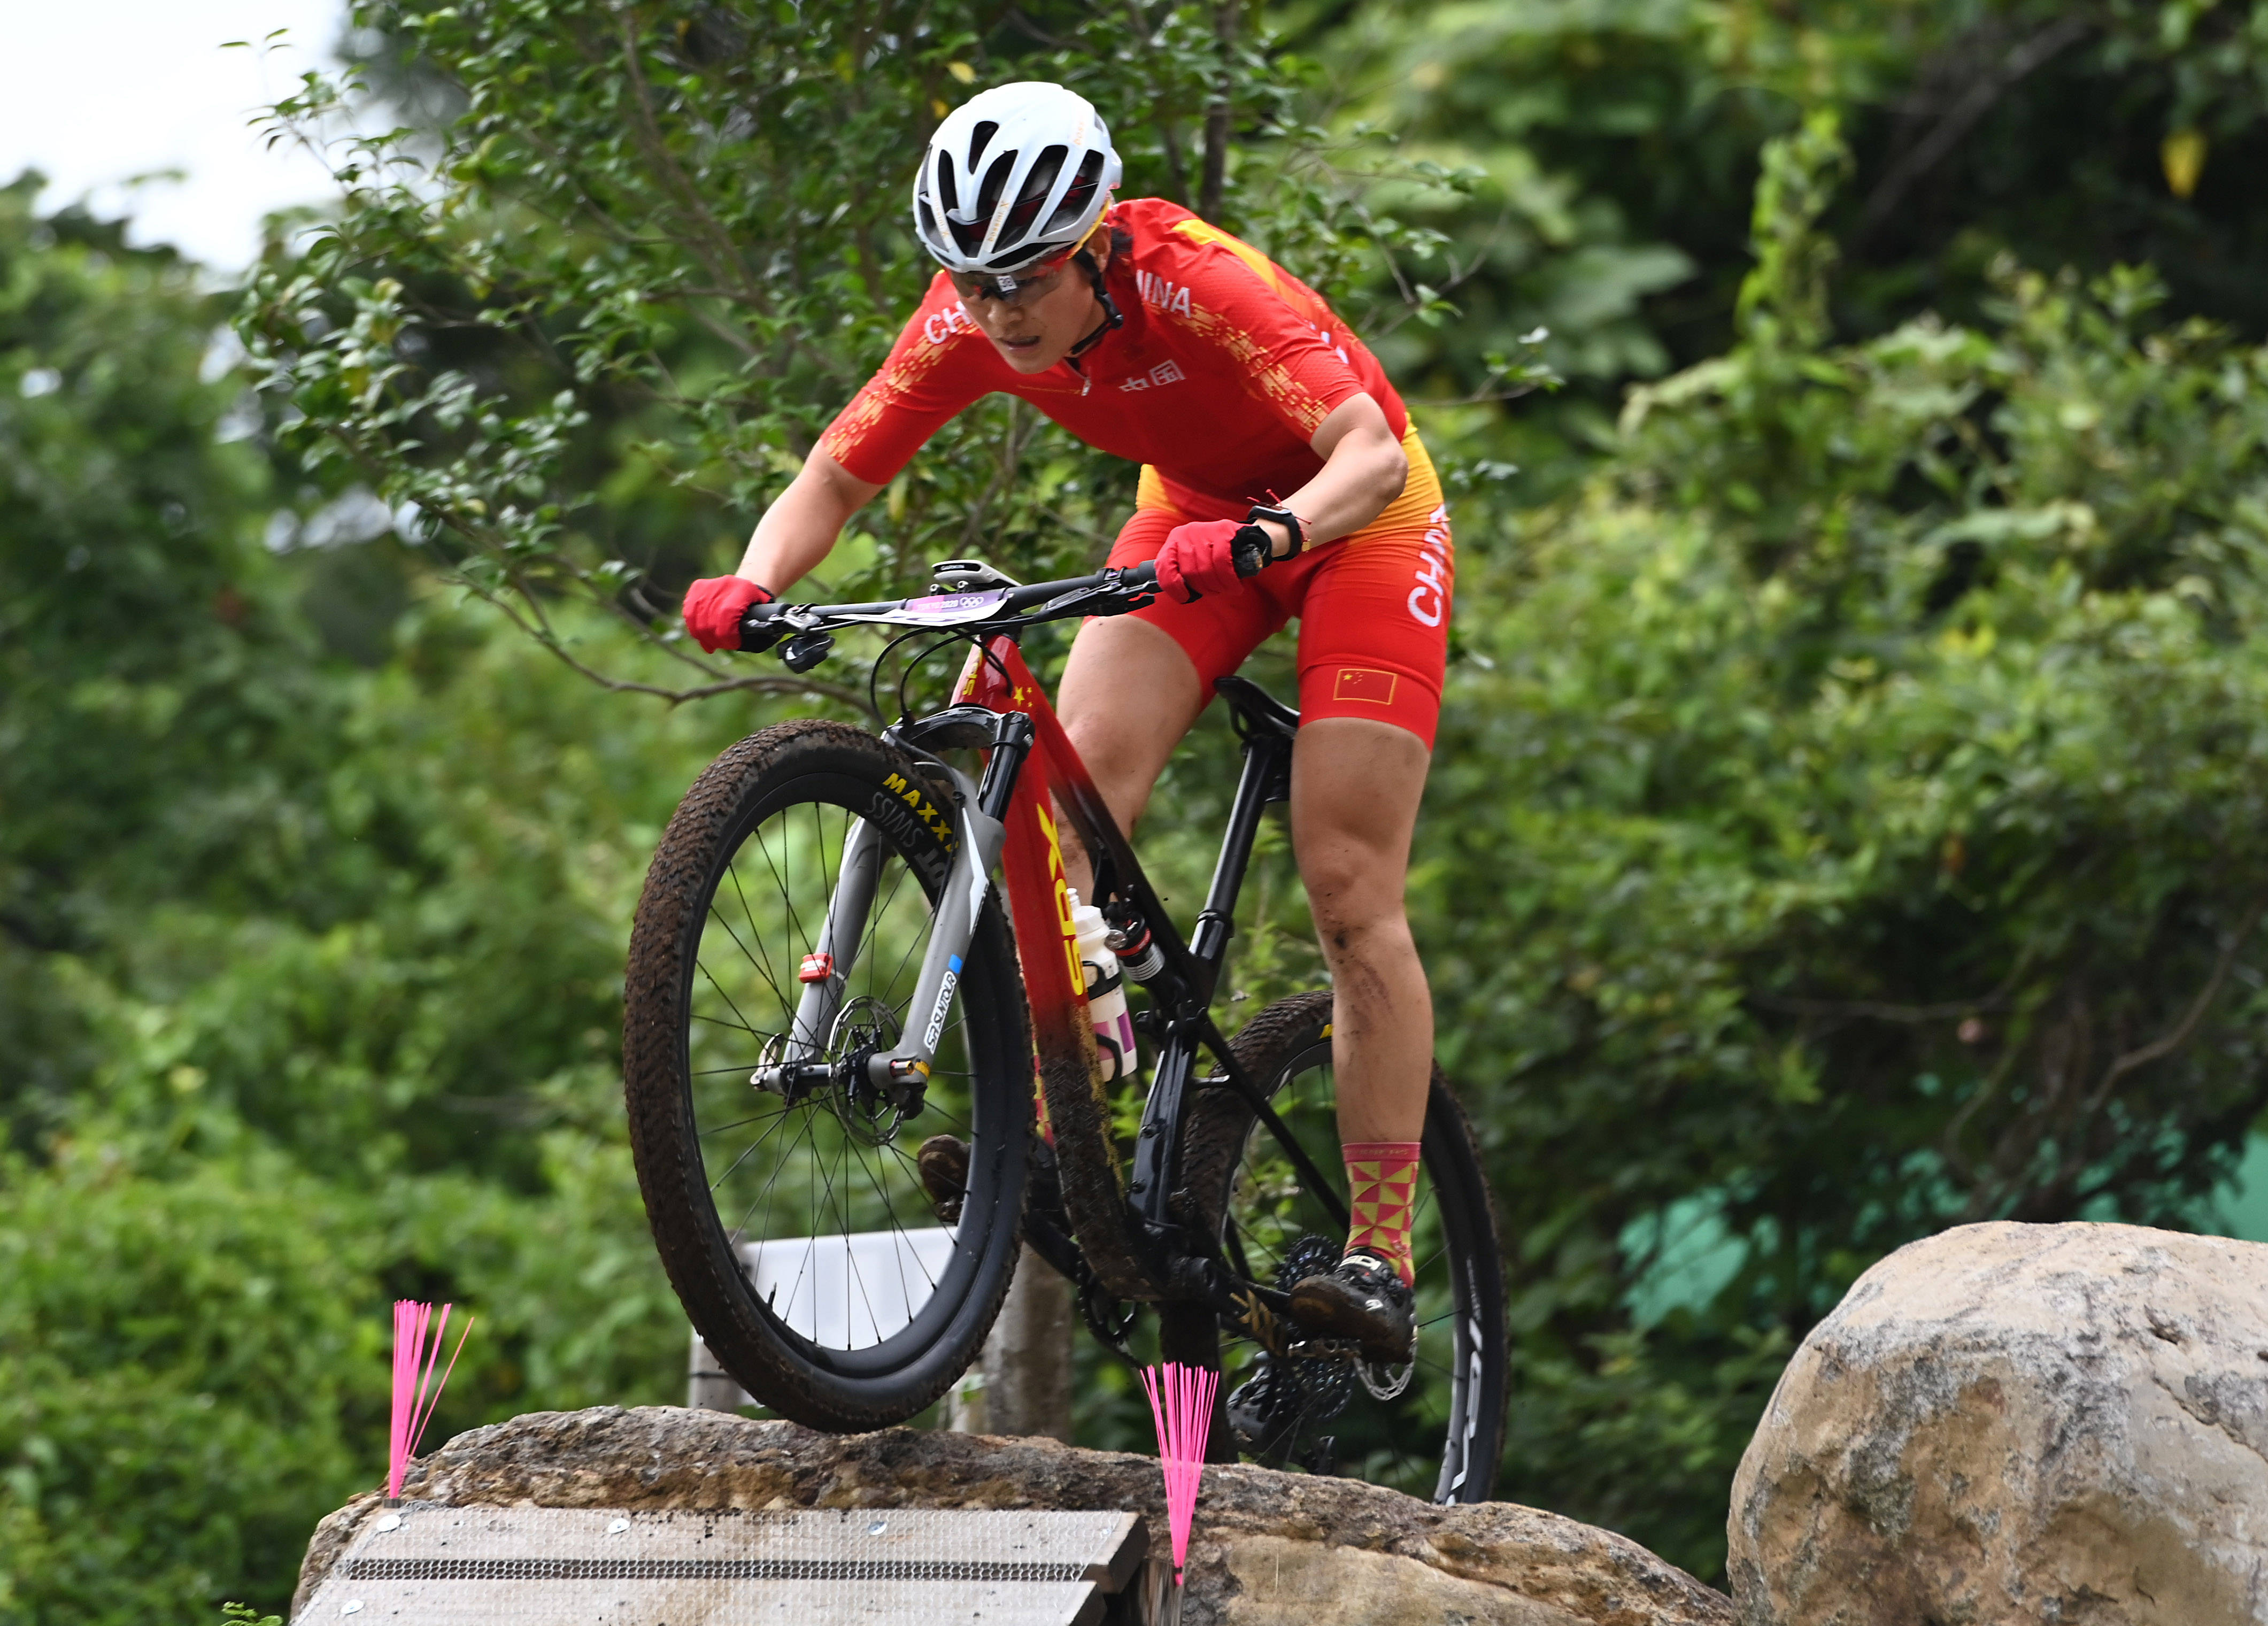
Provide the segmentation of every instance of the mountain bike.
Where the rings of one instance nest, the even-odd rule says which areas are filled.
[[[1071,1281],[1088,1328],[1122,1357],[1141,1314],[1154,1314],[1160,1355],[1223,1372],[1210,1448],[1215,1458],[1355,1475],[1445,1502],[1484,1500],[1494,1479],[1506,1400],[1505,1302],[1492,1205],[1468,1122],[1436,1066],[1424,1130],[1414,1232],[1418,1345],[1406,1363],[1366,1362],[1354,1345],[1307,1336],[1288,1313],[1289,1289],[1336,1262],[1349,1218],[1336,1122],[1329,991],[1276,1002],[1228,1039],[1211,1014],[1263,810],[1288,798],[1298,713],[1239,677],[1219,684],[1242,744],[1242,764],[1208,895],[1184,939],[1023,660],[1019,635],[1043,622],[1129,612],[1155,600],[1149,565],[1028,585],[974,560],[937,565],[930,594],[901,601],[756,607],[742,632],[773,636],[789,669],[807,672],[854,626],[972,646],[948,705],[911,716],[901,679],[899,719],[877,733],[818,718],[770,725],[725,750],[695,784],[667,827],[638,902],[626,982],[625,1088],[635,1163],[660,1258],[692,1322],[721,1363],[761,1404],[813,1428],[857,1431],[903,1422],[938,1400],[970,1365],[1004,1299],[1024,1243]],[[1065,824],[1094,866],[1089,901],[1104,912],[1152,1063],[1098,1048],[1064,861]]]

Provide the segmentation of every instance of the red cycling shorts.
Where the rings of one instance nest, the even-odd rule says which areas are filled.
[[[1401,726],[1432,748],[1438,723],[1454,575],[1454,550],[1447,512],[1436,474],[1413,426],[1403,439],[1410,474],[1403,495],[1364,529],[1274,564],[1226,592],[1208,594],[1193,605],[1160,601],[1133,614],[1172,636],[1195,666],[1202,693],[1210,698],[1216,679],[1233,673],[1261,643],[1298,617],[1299,704],[1303,725],[1324,717],[1368,717]],[[1171,529],[1188,521],[1244,518],[1244,511],[1169,488],[1153,467],[1143,467],[1135,509],[1110,550],[1109,565],[1128,566],[1155,558]]]

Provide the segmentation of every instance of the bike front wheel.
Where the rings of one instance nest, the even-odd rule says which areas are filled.
[[[634,1159],[659,1256],[692,1322],[721,1365],[762,1404],[809,1427],[856,1431],[901,1423],[938,1399],[968,1365],[999,1308],[1017,1258],[1033,1105],[1031,1052],[1021,982],[997,897],[977,912],[919,1110],[909,1115],[865,1083],[865,1057],[891,1050],[915,1021],[910,1004],[957,841],[954,805],[943,778],[865,732],[807,720],[764,730],[725,751],[689,791],[666,832],[637,908],[626,985],[625,1092]],[[916,1149],[930,1134],[951,1135],[968,1148],[957,1213],[924,1184]],[[817,1024],[801,977],[816,968],[831,908],[840,997]],[[847,862],[858,870],[864,909],[836,903]]]
[[[1508,1378],[1505,1293],[1491,1202],[1468,1122],[1436,1067],[1431,1086],[1412,1221],[1418,1346],[1412,1364],[1384,1369],[1343,1354],[1271,1354],[1253,1342],[1229,1338],[1219,1350],[1226,1416],[1240,1454],[1268,1465],[1353,1476],[1443,1503],[1487,1500],[1501,1450]],[[1280,1291],[1336,1263],[1346,1234],[1265,1123],[1229,1088],[1197,1091],[1184,1139],[1183,1185],[1233,1269],[1248,1279]],[[1232,1049],[1314,1166],[1342,1172],[1331,1042],[1332,995],[1319,991],[1269,1005],[1232,1041]]]

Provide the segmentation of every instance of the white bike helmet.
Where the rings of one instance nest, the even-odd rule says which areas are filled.
[[[937,129],[922,160],[912,195],[916,232],[926,250],[950,272],[1006,275],[1077,246],[1093,229],[1123,176],[1123,165],[1111,146],[1106,125],[1086,99],[1054,83],[1030,81],[1001,85],[982,92],[950,114]]]

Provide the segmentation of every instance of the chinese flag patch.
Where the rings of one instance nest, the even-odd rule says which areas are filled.
[[[1333,696],[1335,701],[1351,701],[1385,704],[1392,704],[1397,678],[1395,673],[1369,669],[1341,667],[1336,674]]]

